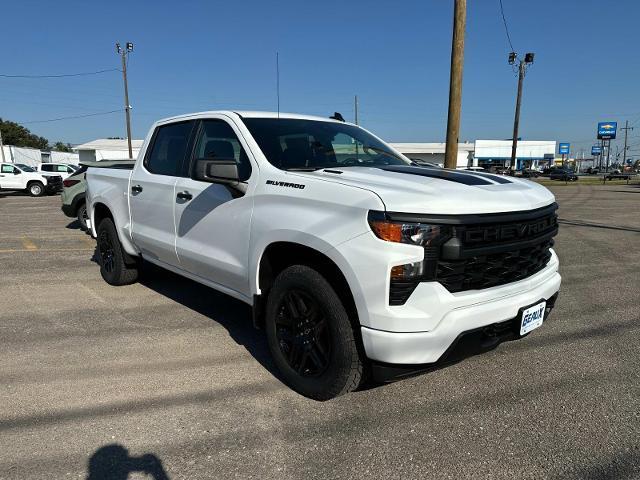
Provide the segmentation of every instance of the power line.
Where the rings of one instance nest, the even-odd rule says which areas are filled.
[[[514,47],[513,47],[509,32],[507,23],[504,12],[502,0],[499,0],[500,8],[503,22],[508,42],[512,52],[515,51]]]
[[[114,68],[90,72],[84,72],[68,74],[50,75],[16,75],[0,74],[0,77],[5,78],[29,78],[33,79],[38,78],[54,78],[75,77],[93,75],[109,72],[117,71],[121,71],[120,69]]]
[[[29,121],[25,122],[18,122],[21,124],[47,123],[52,122],[66,120],[83,118],[97,116],[106,115],[121,112],[124,110],[122,109],[118,109],[116,110],[87,114],[62,117],[52,119],[42,120]]]

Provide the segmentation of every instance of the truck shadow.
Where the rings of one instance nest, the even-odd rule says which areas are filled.
[[[250,306],[225,294],[156,266],[148,262],[144,262],[139,281],[140,284],[182,305],[207,317],[224,327],[232,338],[238,345],[242,345],[266,370],[280,380],[277,370],[271,359],[264,333],[254,328],[252,318],[252,311]],[[91,259],[97,262],[97,254]]]
[[[164,468],[161,461],[156,455],[148,453],[138,457],[132,457],[126,448],[118,444],[110,444],[102,447],[95,451],[89,460],[88,465],[88,472],[86,480],[127,480],[130,473],[139,472],[148,476],[154,480],[168,480],[169,477]]]

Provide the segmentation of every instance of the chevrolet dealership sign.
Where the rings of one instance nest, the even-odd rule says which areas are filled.
[[[598,122],[597,139],[615,139],[616,137],[617,126],[617,122]]]

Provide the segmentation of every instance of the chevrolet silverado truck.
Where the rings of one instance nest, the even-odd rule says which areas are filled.
[[[555,198],[545,187],[526,180],[483,173],[419,166],[363,128],[340,120],[282,113],[220,111],[183,115],[154,123],[132,169],[88,168],[87,202],[91,232],[96,238],[101,275],[111,286],[135,282],[143,259],[252,305],[254,324],[265,332],[270,352],[283,380],[297,392],[322,401],[356,389],[367,377],[379,382],[426,370],[496,346],[499,342],[523,337],[546,321],[560,289],[559,261],[552,247],[558,229]]]

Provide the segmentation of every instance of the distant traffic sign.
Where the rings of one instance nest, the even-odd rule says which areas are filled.
[[[617,126],[617,122],[598,122],[597,137],[599,139],[615,139],[616,137]]]
[[[599,155],[602,153],[602,149],[600,145],[594,145],[593,147],[592,145],[591,154],[594,155]]]
[[[559,154],[569,154],[570,150],[570,144],[568,143],[559,143],[559,151],[558,149]]]

